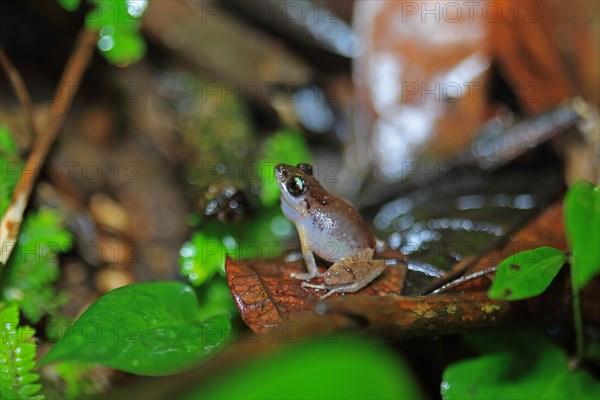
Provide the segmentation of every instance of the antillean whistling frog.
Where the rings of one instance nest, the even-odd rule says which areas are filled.
[[[296,166],[278,164],[275,168],[275,176],[280,189],[281,207],[285,216],[294,223],[299,234],[302,250],[308,273],[292,274],[292,277],[304,280],[309,280],[315,277],[323,277],[324,284],[320,285],[303,282],[301,286],[329,291],[321,299],[335,293],[353,293],[363,288],[383,272],[387,265],[385,260],[373,260],[376,243],[375,239],[356,208],[346,201],[328,193],[313,175],[312,165],[304,163]],[[314,254],[333,264],[326,273],[320,273],[317,268]]]

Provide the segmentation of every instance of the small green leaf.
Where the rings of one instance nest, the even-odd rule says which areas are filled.
[[[492,351],[479,357],[458,362],[451,365],[444,371],[441,387],[442,398],[446,400],[489,399],[600,399],[600,384],[590,373],[583,369],[570,370],[567,354],[539,334],[515,334],[511,332],[503,335],[480,335],[487,338]]]
[[[511,256],[502,261],[498,266],[492,285],[488,292],[488,296],[493,299],[518,300],[536,296],[542,293],[549,286],[564,264],[566,260],[566,256],[559,250],[549,247],[543,247],[532,250],[522,252]]]
[[[90,0],[96,6],[86,14],[85,25],[87,29],[99,31],[97,46],[103,56],[110,62],[116,65],[124,66],[139,60],[145,54],[146,48],[145,42],[139,32],[140,24],[140,18],[146,9],[147,1],[116,0]]]
[[[596,275],[600,273],[600,186],[595,187],[590,183],[579,181],[572,186],[565,197],[565,224],[572,251],[572,273],[573,285],[576,290],[580,290]]]
[[[96,6],[86,14],[85,24],[86,28],[99,31],[102,36],[102,30],[106,27],[111,27],[114,32],[134,32],[138,31],[140,23],[140,18],[146,7],[141,8],[134,5],[130,6],[131,1],[125,0],[91,0],[90,2]]]
[[[61,6],[66,10],[70,12],[74,12],[79,7],[81,0],[57,0],[60,6]]]
[[[68,360],[96,363],[120,370],[145,375],[163,375],[175,373],[193,366],[224,344],[230,332],[230,324],[229,319],[219,316],[202,321],[199,314],[199,306],[193,290],[188,286],[173,282],[135,284],[119,288],[105,294],[87,309],[43,359],[43,363]]]
[[[220,271],[224,271],[225,251],[225,247],[221,241],[212,235],[202,232],[195,232],[190,241],[185,243],[180,250],[180,256],[181,274],[187,277],[194,286],[200,285],[210,279]]]
[[[246,259],[273,258],[281,254],[283,247],[280,242],[293,234],[293,225],[282,214],[279,207],[262,209],[251,218],[245,219],[243,223],[224,224],[219,222],[213,222],[205,224],[202,230],[193,234],[191,240],[185,243],[180,250],[180,258],[181,274],[187,277],[194,286],[198,286],[209,280],[218,273],[225,277],[224,269],[226,256],[239,260]]]
[[[233,369],[212,381],[203,383],[202,387],[183,396],[184,399],[404,399],[418,400],[423,397],[409,368],[399,357],[383,346],[374,343],[365,338],[319,336],[316,332],[307,333],[314,341],[307,341],[289,346],[277,352],[255,360],[248,364]],[[297,341],[303,333],[291,326],[288,331],[290,340]]]
[[[135,62],[142,58],[146,50],[145,42],[140,34],[136,32],[127,32],[119,31],[110,36],[100,36],[98,43],[98,47],[105,58],[112,63],[121,66],[130,64]]]

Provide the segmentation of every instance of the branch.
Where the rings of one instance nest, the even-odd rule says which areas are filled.
[[[0,223],[0,263],[6,263],[16,243],[24,212],[28,202],[35,182],[39,174],[39,170],[45,159],[62,125],[74,98],[83,74],[88,65],[93,53],[97,32],[83,29],[79,34],[75,48],[64,69],[63,74],[55,92],[55,101],[52,105],[50,110],[46,129],[41,131],[30,154],[20,180],[13,193],[13,199]],[[72,90],[67,93],[62,89],[72,86]]]
[[[0,45],[0,65],[4,70],[20,103],[24,110],[26,118],[26,123],[31,134],[34,138],[38,136],[34,121],[30,94],[23,79],[4,51],[4,50]]]

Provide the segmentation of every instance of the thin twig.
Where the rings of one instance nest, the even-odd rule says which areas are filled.
[[[30,94],[24,81],[18,70],[17,70],[4,51],[4,50],[0,45],[0,65],[4,70],[12,86],[16,96],[20,103],[25,113],[27,126],[30,132],[29,132],[32,138],[36,138],[38,136],[34,121],[32,105]]]
[[[91,31],[84,29],[79,35],[73,52],[66,65],[54,96],[55,101],[52,105],[49,113],[47,126],[45,130],[40,130],[40,134],[34,144],[18,184],[13,193],[13,199],[0,223],[0,263],[6,264],[16,242],[25,209],[35,182],[39,174],[40,169],[64,121],[66,115],[75,96],[83,74],[87,67],[92,56],[97,35],[96,31]]]
[[[477,271],[467,275],[462,276],[451,281],[434,290],[426,294],[433,295],[440,294],[465,283],[489,274],[495,272],[498,267],[494,266],[483,270]]]

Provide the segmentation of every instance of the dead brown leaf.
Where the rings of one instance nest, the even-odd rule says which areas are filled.
[[[319,301],[324,292],[301,287],[301,280],[290,278],[290,272],[303,272],[305,268],[303,261],[288,263],[281,259],[259,261],[255,262],[239,261],[228,258],[226,262],[226,270],[229,287],[237,307],[243,319],[252,330],[256,332],[263,328],[280,325],[286,322],[297,319],[309,313],[313,313]],[[345,294],[344,297],[353,297],[399,295],[404,285],[406,270],[405,265],[389,266],[380,277],[356,294]],[[315,279],[313,283],[320,283],[320,279]],[[341,297],[337,293],[330,298]]]

